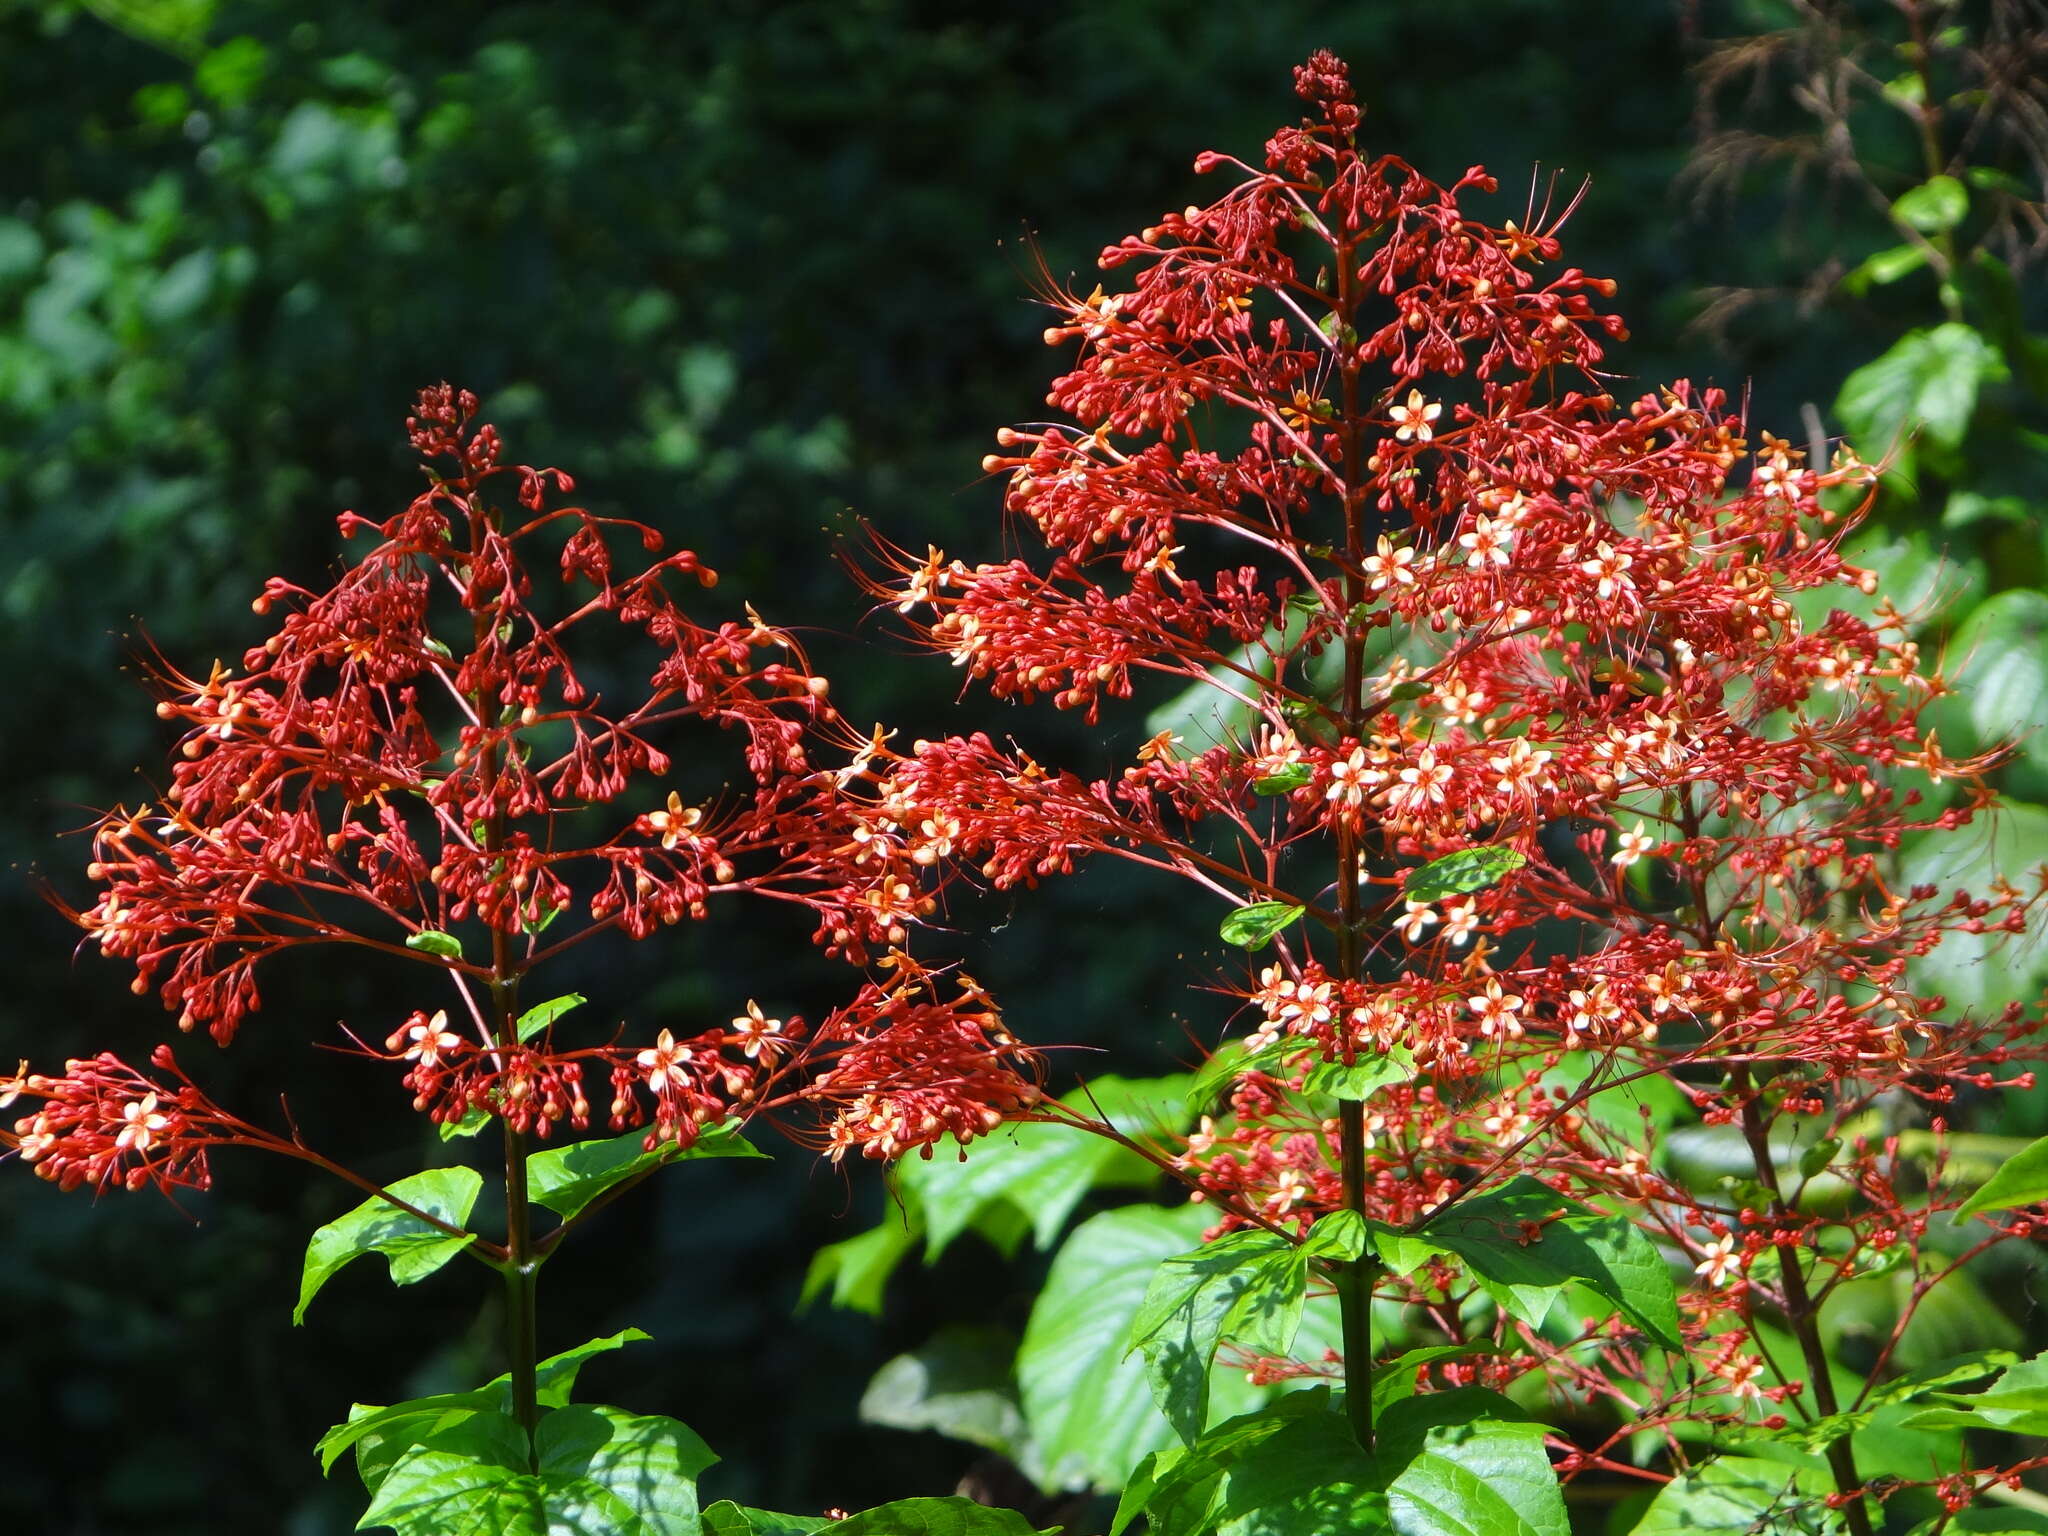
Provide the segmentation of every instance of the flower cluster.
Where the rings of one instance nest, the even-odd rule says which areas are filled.
[[[1759,1381],[1747,1331],[1759,1304],[1802,1316],[1837,1281],[1918,1252],[1929,1221],[1958,1202],[1899,1161],[1898,1125],[1939,1131],[1957,1095],[2032,1082],[2012,1064],[2041,1054],[2021,1009],[1962,1016],[1913,986],[1908,966],[1953,934],[2019,930],[2040,896],[2002,883],[1950,894],[1899,879],[1901,847],[1960,827],[1989,804],[1980,761],[1947,756],[1924,716],[1946,687],[1899,614],[1840,550],[1875,476],[1844,449],[1826,464],[1766,433],[1753,443],[1718,391],[1680,383],[1625,399],[1595,369],[1622,323],[1597,309],[1614,285],[1565,266],[1548,212],[1492,225],[1462,206],[1495,183],[1476,168],[1448,188],[1356,144],[1359,115],[1339,61],[1319,54],[1297,78],[1312,115],[1271,140],[1263,169],[1207,154],[1196,168],[1237,173],[1230,189],[1104,251],[1121,291],[1055,295],[1049,342],[1079,349],[1049,397],[1071,420],[997,434],[1009,512],[1042,536],[1048,559],[981,564],[879,544],[873,588],[993,693],[1095,713],[1151,675],[1207,692],[1218,727],[1206,744],[1157,735],[1127,765],[1092,780],[970,736],[877,752],[867,837],[898,849],[942,827],[947,854],[925,876],[1025,885],[1105,853],[1182,875],[1231,908],[1279,913],[1278,954],[1240,989],[1255,1020],[1224,1119],[1206,1119],[1176,1161],[1230,1227],[1308,1225],[1340,1206],[1400,1228],[1514,1172],[1636,1219],[1697,1267],[1686,1318],[1699,1366],[1740,1413],[1790,1389]],[[1729,1132],[1742,1157],[1793,1125],[1852,1196],[1817,1211],[1772,1175],[1732,1206],[1669,1175],[1644,1105],[1658,1096]],[[1380,1283],[1465,1339],[1473,1284],[1454,1265]],[[1696,1414],[1700,1388],[1682,1370],[1637,1393],[1631,1424]],[[1318,1067],[1395,1063],[1363,1103],[1312,1089]],[[1585,1350],[1521,1331],[1566,1391]]]
[[[942,835],[936,824],[882,839],[845,787],[864,773],[875,744],[840,762],[847,731],[792,636],[756,615],[701,624],[684,610],[677,592],[716,585],[715,572],[650,526],[572,505],[569,475],[510,463],[471,395],[442,386],[424,392],[408,424],[428,485],[402,512],[379,524],[344,512],[340,529],[370,546],[326,591],[272,579],[253,605],[277,627],[235,667],[216,663],[202,681],[160,663],[160,716],[183,730],[162,801],[108,814],[93,832],[96,900],[69,913],[105,955],[133,962],[137,993],[157,992],[185,1031],[203,1027],[224,1046],[259,1005],[258,967],[286,949],[338,944],[427,966],[454,992],[449,1008],[415,1011],[374,1054],[400,1067],[416,1108],[447,1124],[486,1114],[520,1137],[590,1125],[587,1079],[610,1086],[610,1123],[687,1144],[708,1124],[774,1109],[879,1095],[833,1137],[885,1157],[930,1138],[895,1118],[911,1102],[965,1140],[1029,1101],[1028,1058],[992,1036],[969,1068],[944,1075],[982,1015],[869,988],[814,1038],[750,1004],[728,1029],[637,1045],[573,1046],[558,1029],[515,1031],[509,1004],[522,977],[563,951],[613,929],[638,940],[743,895],[806,907],[823,949],[857,963],[900,947],[932,905],[913,885]],[[53,1079],[23,1074],[8,1089],[46,1098],[18,1135],[23,1157],[64,1183],[202,1183],[206,1145],[264,1134],[236,1132],[188,1086],[156,1091],[104,1056]],[[572,659],[590,627],[616,625],[642,655],[644,686],[626,706],[606,705]],[[738,738],[737,775],[695,803],[659,782],[706,757],[687,736],[691,727]],[[829,1088],[797,1092],[817,1050],[833,1051]],[[839,1054],[872,1033],[874,1077]]]

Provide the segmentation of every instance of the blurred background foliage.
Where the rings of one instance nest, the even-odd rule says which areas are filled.
[[[166,1017],[73,941],[38,884],[81,895],[83,848],[62,836],[150,776],[166,745],[135,665],[151,646],[191,669],[260,635],[246,602],[270,572],[309,582],[336,560],[335,511],[387,516],[415,487],[399,424],[414,389],[444,377],[478,390],[519,458],[568,468],[591,504],[655,521],[726,575],[705,602],[799,626],[849,715],[918,732],[986,725],[1077,768],[1124,759],[1146,732],[1142,700],[1104,726],[954,700],[955,673],[905,656],[832,560],[852,517],[980,559],[1003,548],[998,491],[976,469],[994,426],[1032,416],[1057,360],[1038,343],[1040,266],[1087,289],[1099,246],[1204,193],[1189,163],[1207,145],[1249,155],[1292,112],[1288,68],[1319,45],[1353,60],[1373,140],[1445,179],[1482,160],[1502,176],[1499,217],[1593,181],[1568,233],[1569,260],[1620,280],[1627,375],[1720,382],[1797,443],[1847,429],[1891,466],[1878,519],[1857,539],[1928,645],[1954,644],[1964,691],[1940,705],[1950,746],[2027,739],[2003,781],[2023,801],[2048,801],[2048,573],[2048,307],[2037,263],[2048,103],[2036,0],[1944,6],[1922,70],[1893,5],[1685,1],[1594,9],[1553,0],[1268,0],[1256,7],[1114,0],[958,7],[910,0],[310,7],[259,0],[0,1],[0,649],[4,649],[0,1056],[35,1060],[159,1039]],[[0,1458],[0,1529],[60,1532],[339,1532],[361,1505],[346,1478],[322,1490],[307,1447],[349,1404],[462,1384],[492,1370],[493,1320],[467,1275],[393,1294],[367,1267],[336,1280],[298,1332],[287,1321],[306,1232],[354,1201],[286,1169],[226,1158],[216,1192],[177,1211],[151,1199],[62,1197],[28,1177],[0,1179],[0,1396],[13,1410]],[[861,1296],[868,1310],[794,1312],[810,1253],[883,1217],[882,1181],[784,1147],[772,1163],[688,1166],[622,1206],[546,1274],[542,1345],[558,1349],[632,1322],[656,1339],[590,1367],[590,1395],[688,1419],[726,1458],[709,1492],[803,1510],[951,1489],[976,1453],[949,1441],[856,1423],[853,1406],[876,1366],[950,1318],[1022,1328],[1044,1268],[968,1237]],[[1088,1048],[1060,1070],[1164,1072],[1215,1038],[1228,1002],[1187,990],[1219,969],[1212,914],[1165,908],[1146,883],[1109,868],[958,914],[972,962],[1027,1038]],[[385,1178],[445,1155],[380,1068],[304,1046],[341,1043],[340,1018],[378,1035],[416,1004],[393,976],[316,964],[283,971],[233,1053],[185,1052],[222,1096],[253,1109],[285,1083],[314,1142]],[[760,998],[815,1017],[849,986],[790,929],[755,926],[597,954],[558,978],[640,1032]],[[2048,811],[2025,805],[2000,821],[1995,846],[1950,840],[1909,855],[1973,872],[2048,858]],[[1944,983],[1967,1001],[2038,992],[2043,961],[1943,951]],[[2011,1325],[2048,1344],[2022,1276],[2001,1293]],[[1986,1134],[2048,1130],[2048,1115],[2022,1104]]]

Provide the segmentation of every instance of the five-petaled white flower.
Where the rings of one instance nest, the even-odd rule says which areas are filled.
[[[1484,515],[1475,518],[1471,529],[1459,537],[1458,543],[1468,551],[1471,565],[1482,569],[1489,565],[1504,567],[1510,563],[1509,546],[1512,540],[1512,532],[1501,523]]]
[[[1399,441],[1431,442],[1434,434],[1432,425],[1441,414],[1442,404],[1426,402],[1421,390],[1411,389],[1405,404],[1391,406],[1388,413],[1396,425],[1395,437]]]
[[[684,1065],[694,1058],[690,1047],[676,1043],[670,1030],[663,1029],[658,1036],[655,1046],[637,1053],[636,1062],[646,1074],[649,1086],[657,1091],[666,1083],[677,1088],[688,1088],[693,1078]]]
[[[158,1097],[152,1091],[139,1100],[124,1104],[122,1111],[124,1125],[115,1138],[116,1148],[127,1151],[144,1152],[155,1142],[156,1134],[170,1125],[169,1117],[157,1110]]]
[[[1643,823],[1639,820],[1633,830],[1619,833],[1615,852],[1610,856],[1610,862],[1621,868],[1627,868],[1659,846],[1656,840],[1645,834]]]
[[[703,816],[699,808],[684,806],[678,793],[670,791],[665,809],[649,813],[646,818],[649,828],[660,835],[663,848],[671,850],[698,825]]]
[[[1706,1279],[1709,1284],[1719,1287],[1731,1283],[1735,1276],[1734,1272],[1738,1267],[1737,1242],[1732,1236],[1724,1236],[1705,1245],[1702,1251],[1704,1256],[1694,1269],[1694,1273]]]
[[[1389,537],[1383,534],[1378,537],[1375,553],[1365,557],[1361,564],[1371,590],[1380,591],[1391,585],[1413,585],[1417,578],[1410,568],[1416,557],[1416,552],[1410,545],[1395,546]]]
[[[1429,902],[1406,899],[1404,916],[1394,925],[1409,944],[1419,944],[1424,940],[1428,929],[1442,921]]]
[[[1630,555],[1616,551],[1606,540],[1597,544],[1594,558],[1583,561],[1580,568],[1588,575],[1597,578],[1597,593],[1603,599],[1613,598],[1618,592],[1634,591],[1634,584],[1625,573],[1635,564]]]
[[[1485,992],[1479,996],[1466,999],[1467,1007],[1477,1019],[1480,1033],[1487,1038],[1498,1036],[1507,1039],[1520,1038],[1524,1031],[1518,1015],[1526,1000],[1520,994],[1504,993],[1497,978],[1489,978]]]
[[[749,1059],[758,1057],[765,1051],[772,1055],[778,1044],[784,1021],[765,1017],[758,1003],[750,998],[745,1015],[732,1019],[733,1031],[745,1038],[743,1052]]]

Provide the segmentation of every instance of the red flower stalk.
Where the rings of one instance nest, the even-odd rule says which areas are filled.
[[[1320,53],[1296,77],[1312,115],[1270,140],[1263,170],[1211,153],[1196,169],[1236,173],[1230,189],[1104,251],[1120,291],[1054,295],[1049,342],[1079,349],[1049,397],[1071,420],[999,432],[1008,509],[1040,534],[1050,557],[980,565],[883,546],[876,592],[920,621],[918,635],[996,693],[1097,713],[1149,673],[1212,692],[1211,742],[1156,734],[1120,772],[1094,782],[969,735],[878,756],[867,839],[922,863],[931,886],[970,871],[1000,887],[1031,883],[1103,852],[1177,873],[1238,910],[1224,934],[1280,953],[1242,988],[1256,1019],[1226,1120],[1205,1120],[1178,1160],[1228,1229],[1250,1223],[1302,1230],[1339,1208],[1404,1229],[1515,1173],[1637,1220],[1698,1265],[1687,1336],[1735,1415],[1792,1390],[1760,1378],[1746,1331],[1762,1302],[1811,1342],[1819,1300],[1900,1243],[1917,1266],[1927,1222],[1959,1197],[1901,1193],[1897,1106],[1940,1117],[1959,1092],[2024,1084],[2007,1063],[2040,1054],[2019,1011],[1961,1017],[1912,987],[1907,966],[1952,933],[2018,929],[2037,898],[1996,880],[1976,897],[1899,882],[1901,841],[1958,827],[1988,804],[1979,761],[1951,760],[1921,716],[1944,688],[1887,602],[1855,607],[1875,586],[1838,548],[1874,477],[1844,449],[1825,467],[1767,433],[1753,450],[1717,392],[1681,384],[1620,400],[1594,370],[1622,322],[1594,308],[1615,286],[1559,263],[1558,218],[1485,223],[1462,205],[1496,184],[1476,168],[1448,188],[1362,148],[1343,64]],[[1760,1198],[1737,1210],[1660,1173],[1652,1127],[1599,1093],[1657,1081],[1755,1152]],[[1454,1264],[1395,1278],[1362,1260],[1339,1276],[1353,1369],[1370,1359],[1369,1292],[1407,1300],[1463,1342],[1472,1283]],[[1841,1211],[1808,1211],[1772,1161],[1776,1126],[1830,1146],[1824,1173],[1854,1190]],[[1636,1364],[1631,1429],[1705,1412],[1685,1370]],[[1584,1354],[1497,1315],[1495,1337],[1521,1340],[1569,1391]],[[1375,1088],[1331,1102],[1305,1087],[1314,1068],[1379,1064]],[[1820,1413],[1843,1409],[1813,1355],[1806,1363]],[[1828,1453],[1845,1492],[1860,1486],[1841,1440]],[[1352,1392],[1354,1422],[1369,1440],[1369,1393]]]

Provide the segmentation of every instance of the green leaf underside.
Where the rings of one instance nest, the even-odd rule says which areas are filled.
[[[2004,1162],[1994,1174],[1958,1208],[1958,1217],[1991,1210],[2006,1210],[2035,1205],[2048,1199],[2048,1137],[2035,1141]]]
[[[1278,901],[1265,901],[1246,905],[1235,909],[1224,917],[1219,927],[1219,936],[1228,943],[1253,951],[1263,949],[1268,942],[1303,914],[1304,908],[1291,903]]]
[[[943,1328],[921,1347],[890,1359],[871,1379],[858,1406],[861,1422],[912,1431],[932,1430],[998,1453],[1025,1468],[1035,1455],[1014,1386],[1012,1367],[1017,1340],[1001,1328],[958,1325]]]
[[[1840,1513],[1826,1509],[1825,1498],[1833,1486],[1823,1465],[1803,1465],[1743,1456],[1722,1456],[1673,1480],[1660,1491],[1634,1529],[1633,1536],[1755,1536],[1762,1531],[1787,1536],[1833,1536],[1844,1528]]]
[[[765,1156],[729,1124],[706,1128],[691,1146],[684,1148],[673,1142],[658,1142],[653,1150],[644,1149],[645,1132],[636,1130],[614,1138],[579,1142],[531,1154],[527,1160],[530,1198],[568,1221],[613,1186],[670,1162],[708,1158],[760,1158]]]
[[[1436,1251],[1456,1256],[1502,1308],[1533,1326],[1539,1326],[1557,1295],[1573,1283],[1585,1285],[1609,1300],[1660,1346],[1680,1349],[1675,1289],[1669,1266],[1646,1236],[1626,1218],[1597,1216],[1526,1175],[1485,1194],[1460,1200],[1416,1235],[1375,1231],[1381,1259],[1398,1273],[1409,1273]]]
[[[371,1252],[385,1254],[394,1284],[410,1285],[436,1272],[475,1240],[471,1235],[454,1236],[379,1197],[372,1197],[345,1215],[319,1228],[310,1240],[305,1257],[300,1294],[292,1317],[295,1324],[303,1321],[309,1303],[327,1280],[354,1259]],[[458,1228],[466,1222],[482,1185],[481,1175],[463,1166],[428,1170],[389,1185],[390,1194]]]
[[[1409,871],[1404,880],[1403,894],[1412,901],[1436,902],[1451,896],[1471,893],[1491,886],[1526,864],[1526,856],[1512,848],[1489,845],[1463,849]]]
[[[516,1023],[517,1037],[523,1042],[528,1041],[548,1028],[564,1014],[588,1000],[583,995],[572,993],[544,1002],[526,1010],[520,1015]]]

